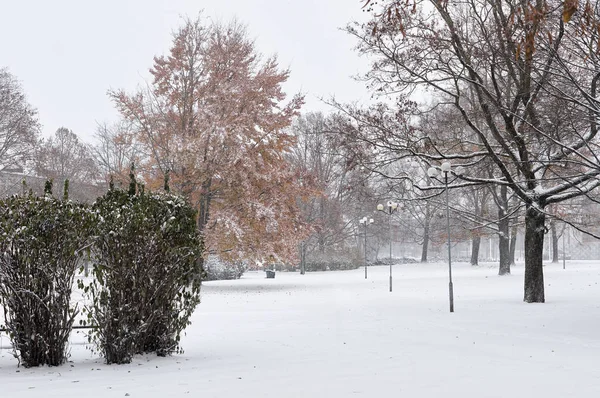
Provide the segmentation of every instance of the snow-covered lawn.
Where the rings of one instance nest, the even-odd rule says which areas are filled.
[[[364,270],[300,274],[279,272],[275,279],[266,279],[263,272],[246,273],[241,280],[209,282],[203,286],[203,300],[183,341],[184,353],[167,358],[137,357],[131,365],[108,366],[86,347],[82,333],[74,334],[71,362],[62,367],[34,369],[17,368],[17,362],[10,354],[6,334],[0,338],[0,397],[165,397],[182,396],[205,397],[458,397],[600,397],[600,262],[568,262],[566,271],[560,263],[545,266],[547,304],[526,304],[522,302],[523,267],[514,267],[512,276],[498,278],[496,266],[486,265],[475,268],[459,263],[454,266],[455,314],[448,313],[447,266],[443,264],[394,265],[394,292],[388,292],[388,267],[370,267],[368,280],[364,280]]]

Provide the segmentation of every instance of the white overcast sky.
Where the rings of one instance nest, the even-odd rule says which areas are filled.
[[[234,17],[248,26],[249,35],[255,39],[257,49],[264,55],[277,54],[282,67],[290,67],[291,76],[285,88],[289,95],[301,91],[307,94],[306,110],[328,110],[317,98],[333,96],[342,101],[366,100],[369,96],[363,84],[352,79],[353,75],[366,71],[367,62],[353,51],[355,40],[339,29],[351,21],[366,19],[358,0],[42,0],[0,0],[0,67],[5,67],[20,80],[31,104],[38,109],[44,136],[52,135],[59,126],[70,128],[87,141],[91,141],[97,122],[110,122],[117,119],[117,114],[106,94],[107,90],[121,88],[132,91],[147,79],[153,56],[167,53],[172,33],[181,23],[181,16],[195,17],[202,10],[205,17],[226,21]]]

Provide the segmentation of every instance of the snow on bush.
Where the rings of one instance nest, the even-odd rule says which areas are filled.
[[[168,193],[146,193],[133,179],[128,192],[113,187],[92,206],[98,219],[94,252],[93,282],[83,287],[92,304],[87,308],[88,322],[98,325],[89,338],[104,357],[107,363],[128,363],[136,353],[155,352],[161,356],[169,354],[178,349],[180,334],[189,323],[189,319],[200,299],[201,262],[202,242],[196,231],[195,212],[183,199]]]
[[[306,271],[346,270],[359,268],[358,267],[363,264],[360,254],[357,250],[347,249],[345,252],[338,252],[340,251],[322,253],[317,251],[307,254],[306,259]]]
[[[65,199],[61,200],[51,197],[51,183],[47,183],[45,196],[37,197],[32,194],[12,197],[0,200],[0,298],[4,311],[5,322],[14,350],[14,354],[25,367],[44,365],[56,366],[65,362],[68,356],[67,345],[70,332],[78,309],[71,305],[71,294],[77,267],[84,251],[88,248],[91,228],[93,224],[93,215],[84,205],[73,203],[67,199],[68,182],[65,182]]]
[[[239,279],[243,274],[246,269],[246,267],[244,263],[240,261],[234,262],[224,260],[215,255],[211,255],[206,258],[204,266],[206,271],[206,275],[205,280],[224,280]]]

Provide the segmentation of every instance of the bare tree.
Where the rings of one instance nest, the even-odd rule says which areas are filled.
[[[123,121],[112,125],[102,124],[98,124],[95,136],[97,144],[91,149],[97,164],[103,177],[108,180],[112,178],[116,181],[122,184],[126,184],[129,179],[128,174],[132,163],[138,166],[145,164],[141,160],[144,156],[143,149],[135,139],[134,134],[129,130],[129,125]]]
[[[354,190],[347,190],[347,184],[352,172],[346,165],[346,156],[336,143],[336,137],[330,134],[334,120],[333,116],[326,117],[320,113],[310,113],[294,119],[291,129],[297,141],[289,156],[291,162],[300,172],[304,186],[316,188],[316,194],[305,201],[303,212],[305,219],[316,227],[313,236],[317,251],[324,252],[326,247],[333,246],[343,243],[348,237],[347,232],[348,224],[344,219],[344,209],[351,200]]]
[[[438,162],[451,160],[469,167],[487,158],[495,165],[494,177],[472,176],[462,180],[506,186],[525,204],[525,275],[524,298],[526,302],[545,302],[542,259],[547,206],[590,193],[600,185],[597,128],[600,105],[597,100],[597,84],[600,79],[598,4],[589,2],[577,9],[577,2],[552,0],[467,0],[460,2],[429,0],[405,2],[387,0],[376,4],[370,1],[374,11],[373,18],[369,23],[347,29],[359,40],[359,50],[375,58],[367,80],[383,93],[413,92],[421,86],[430,89],[438,105],[444,104],[460,114],[469,129],[456,139],[456,146],[425,139],[411,146],[416,155]],[[564,110],[562,119],[556,120],[556,109]]]
[[[37,117],[37,112],[28,102],[18,81],[10,74],[6,68],[0,68],[0,169],[5,167],[24,162],[29,159],[38,136],[40,128]]]
[[[98,176],[98,170],[90,148],[88,145],[80,141],[76,134],[67,128],[61,127],[56,131],[54,136],[50,137],[42,142],[37,150],[35,162],[36,172],[38,175],[48,179],[54,179],[59,185],[67,179],[71,181],[91,184],[95,183]]]

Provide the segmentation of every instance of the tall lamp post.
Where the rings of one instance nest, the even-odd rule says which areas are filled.
[[[565,241],[565,236],[567,232],[566,227],[563,228],[562,242],[563,260],[563,269],[566,269],[566,260]]]
[[[449,162],[442,163],[440,172],[434,167],[430,167],[427,172],[428,177],[444,183],[446,194],[446,209],[448,248],[448,260],[449,282],[449,300],[450,312],[454,312],[454,301],[453,288],[452,275],[451,252],[450,224],[449,213],[449,200],[448,179],[448,175],[451,171],[451,163]],[[458,176],[463,173],[463,168],[459,166],[453,173]],[[438,177],[443,177],[443,181],[439,181]]]
[[[390,248],[389,283],[389,291],[392,292],[392,222],[391,224],[392,215],[398,208],[398,203],[392,201],[388,201],[386,207],[382,204],[377,204],[377,210],[384,212],[388,215],[389,232]]]
[[[375,222],[372,218],[368,219],[367,217],[363,217],[363,218],[359,220],[359,224],[364,226],[364,253],[365,273],[365,279],[367,279],[367,230],[368,225],[369,225]]]

